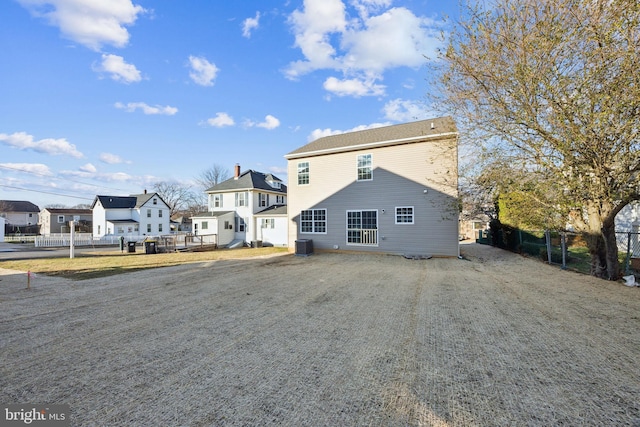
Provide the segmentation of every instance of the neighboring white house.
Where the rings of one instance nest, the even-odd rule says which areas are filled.
[[[631,255],[634,257],[640,257],[640,229],[640,202],[634,202],[624,207],[617,215],[615,219],[616,231],[616,237],[618,240],[618,244],[619,250],[624,252],[627,250],[627,246],[630,245],[631,251]]]
[[[457,156],[458,134],[454,121],[446,117],[323,137],[287,154],[289,183],[289,247],[293,249],[295,242],[312,240],[313,249],[365,251],[410,255],[459,256],[458,225],[458,177]]]
[[[170,209],[167,203],[156,193],[146,193],[142,194],[125,196],[96,196],[91,207],[93,214],[93,234],[95,239],[107,235],[123,236],[133,238],[144,236],[156,236],[170,233]]]
[[[4,218],[9,232],[14,233],[18,232],[25,233],[38,233],[38,221],[40,209],[39,207],[31,202],[27,201],[0,200],[0,217]]]
[[[270,245],[287,247],[288,243],[288,223],[287,206],[273,205],[268,208],[255,214],[257,230],[257,240]]]
[[[260,241],[264,244],[279,246],[287,246],[287,222],[282,220],[282,209],[276,210],[275,207],[283,208],[287,201],[287,187],[280,179],[273,175],[250,170],[240,173],[240,165],[235,165],[235,176],[206,190],[208,197],[208,211],[192,217],[192,230],[194,234],[202,238],[204,242],[216,243],[221,246],[225,246],[235,242],[251,243]],[[263,224],[267,230],[262,230]]]
[[[75,221],[75,232],[92,233],[92,209],[56,208],[45,208],[40,211],[39,218],[40,234],[45,236],[57,233],[70,233],[70,221]]]

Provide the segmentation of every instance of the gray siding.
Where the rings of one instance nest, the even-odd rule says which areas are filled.
[[[310,157],[289,159],[289,206],[290,226],[289,246],[294,247],[295,239],[312,238],[316,249],[338,249],[406,254],[424,254],[450,256],[458,256],[457,164],[457,145],[455,139],[415,143]],[[347,245],[346,228],[346,214],[347,210],[376,210],[378,219],[378,246]],[[327,209],[327,234],[300,233],[299,213],[307,209]],[[372,153],[373,181],[357,181],[357,155]],[[395,224],[395,207],[414,206],[414,224]],[[297,164],[304,161],[310,162],[310,184],[297,186]]]

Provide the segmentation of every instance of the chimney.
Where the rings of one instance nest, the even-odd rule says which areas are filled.
[[[240,166],[237,162],[235,165],[235,172],[234,179],[238,179],[240,175]]]
[[[430,129],[435,129],[435,125],[434,122],[432,122],[430,127],[432,128]]]
[[[144,189],[144,194],[147,194],[147,189]]]

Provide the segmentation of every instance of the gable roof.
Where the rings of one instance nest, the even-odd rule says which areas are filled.
[[[27,201],[0,200],[0,211],[5,212],[40,212],[40,208],[36,205],[31,202]]]
[[[280,179],[271,174],[266,174],[252,170],[249,170],[242,173],[236,178],[234,177],[215,185],[212,187],[206,190],[207,193],[257,189],[286,194],[287,192],[287,188],[283,183],[279,189],[271,186],[267,181],[282,182]]]
[[[401,124],[339,134],[319,138],[285,155],[286,159],[346,151],[414,142],[440,137],[452,137],[457,135],[457,129],[452,117],[443,117]]]
[[[147,193],[128,196],[108,196],[98,195],[90,207],[93,208],[98,200],[105,209],[125,209],[138,208],[142,206],[152,198],[156,197],[168,206],[168,204],[155,192],[153,193]]]
[[[136,207],[137,199],[135,196],[104,196],[98,195],[94,201],[91,207],[93,208],[98,200],[101,204],[105,209],[121,209],[132,208]]]
[[[257,212],[254,216],[267,215],[265,216],[280,215],[286,215],[287,213],[287,206],[285,205],[272,205],[261,211]]]
[[[154,192],[150,193],[147,193],[131,195],[131,197],[136,197],[136,203],[135,207],[137,208],[142,206],[148,202],[148,201],[154,197],[155,197],[163,202],[167,207],[169,206],[162,198],[158,193]]]

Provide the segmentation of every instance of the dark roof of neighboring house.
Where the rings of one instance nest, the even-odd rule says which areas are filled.
[[[27,201],[0,200],[0,211],[5,212],[40,212],[40,208],[36,205],[31,202]]]
[[[60,208],[44,208],[43,211],[45,210],[51,212],[49,213],[62,214],[87,215],[92,215],[92,210],[90,209],[76,209],[68,208],[70,209]]]
[[[287,206],[285,205],[273,205],[255,214],[256,216],[261,215],[286,215],[287,213]]]
[[[114,209],[135,208],[138,199],[134,196],[102,196],[98,195],[94,201],[91,207],[95,206],[96,201],[100,201],[101,205],[106,209]]]
[[[203,212],[195,215],[190,218],[205,218],[222,216],[227,214],[234,213],[234,211],[210,211],[206,212]]]
[[[102,206],[106,209],[114,209],[137,208],[142,206],[153,197],[156,197],[166,204],[166,203],[157,193],[153,192],[151,193],[147,193],[128,196],[104,196],[98,195],[92,204],[92,208],[94,207],[97,200],[99,200]]]
[[[236,190],[254,189],[258,189],[286,194],[287,193],[287,189],[286,185],[282,184],[280,189],[272,187],[267,181],[282,182],[279,178],[271,174],[266,174],[252,170],[244,171],[237,178],[233,177],[214,186],[206,190],[208,192],[224,192]]]
[[[363,146],[387,143],[391,145],[404,143],[422,137],[434,137],[445,134],[458,133],[455,123],[451,117],[443,117],[401,124],[339,134],[319,138],[287,154],[284,158],[293,158],[313,154],[317,155],[354,149]]]
[[[138,223],[138,221],[137,220],[129,219],[107,219],[106,222],[115,223],[113,224],[124,223]]]

